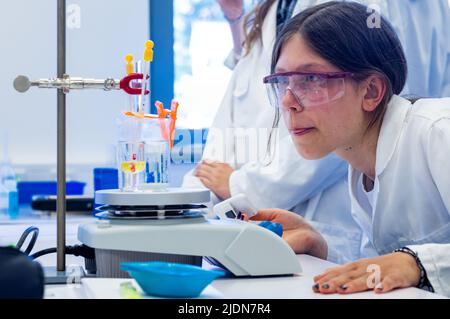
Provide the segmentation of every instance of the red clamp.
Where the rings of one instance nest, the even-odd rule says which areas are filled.
[[[142,89],[140,88],[135,88],[131,87],[131,81],[138,80],[142,80],[143,78],[143,74],[141,73],[133,73],[129,75],[128,75],[121,80],[120,83],[120,89],[124,90],[127,93],[131,95],[141,95],[142,93]],[[151,92],[148,90],[146,90],[145,95],[147,95]],[[147,79],[149,79],[149,76],[147,76]]]

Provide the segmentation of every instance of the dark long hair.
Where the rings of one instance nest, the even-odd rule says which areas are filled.
[[[249,54],[255,42],[261,40],[262,36],[262,28],[266,17],[270,9],[276,0],[264,0],[255,6],[255,7],[249,14],[245,16],[244,21],[244,48],[245,54]]]
[[[392,26],[384,17],[380,16],[380,24],[373,27],[368,24],[373,12],[365,6],[354,2],[345,2],[331,1],[305,10],[292,18],[288,24],[280,33],[275,42],[271,68],[273,73],[278,61],[284,44],[294,36],[301,36],[310,48],[323,58],[343,71],[354,72],[356,81],[361,81],[374,74],[382,75],[386,84],[387,91],[379,106],[372,113],[368,128],[381,124],[387,105],[394,94],[400,94],[405,85],[407,74],[407,64],[401,43]],[[274,127],[278,126],[279,112],[274,121]]]

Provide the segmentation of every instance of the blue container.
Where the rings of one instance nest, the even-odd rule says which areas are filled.
[[[96,168],[93,170],[94,182],[94,191],[108,189],[118,189],[118,169],[114,168]]]
[[[118,174],[118,169],[114,168],[94,168],[93,172],[94,180],[94,195],[95,191],[109,189],[119,189]],[[95,208],[103,205],[93,203]],[[97,213],[94,209],[93,214]]]
[[[19,196],[19,204],[30,204],[34,195],[57,195],[57,185],[56,181],[23,181],[17,183],[17,187]],[[84,188],[86,184],[82,182],[70,181],[66,183],[66,195],[84,195]]]
[[[197,266],[182,264],[163,262],[130,262],[121,264],[121,269],[125,271],[129,272],[130,276],[134,278],[145,293],[149,295],[164,297],[185,298],[193,298],[199,296],[204,289],[214,280],[225,275],[224,271],[207,270]]]

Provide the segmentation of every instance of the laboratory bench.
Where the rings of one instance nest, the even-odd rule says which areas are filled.
[[[440,299],[444,297],[414,288],[401,289],[385,294],[376,294],[372,291],[349,295],[324,295],[316,294],[312,291],[313,277],[334,266],[332,263],[306,255],[298,255],[303,271],[302,275],[256,278],[227,278],[217,279],[203,291],[199,298],[230,299],[410,299]],[[43,249],[55,247],[56,243],[56,214],[39,214],[26,209],[21,209],[21,215],[14,219],[0,216],[0,231],[3,245],[16,243],[22,232],[31,225],[39,227],[40,231],[39,237],[33,252]],[[139,292],[139,287],[133,279],[118,279],[90,278],[86,277],[81,280],[81,284],[59,285],[47,285],[45,291],[45,299],[121,299],[120,284],[126,282],[131,282]],[[77,239],[77,229],[79,224],[94,220],[90,214],[76,214],[68,213],[66,224],[66,244],[71,245],[80,243]],[[56,254],[41,256],[38,260],[43,266],[56,266]],[[72,256],[66,256],[66,265],[84,265],[83,258]],[[209,267],[206,261],[204,267]]]

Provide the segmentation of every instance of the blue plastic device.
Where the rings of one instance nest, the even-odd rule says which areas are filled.
[[[260,223],[259,222],[259,226],[263,227],[275,233],[279,236],[282,237],[283,232],[283,228],[281,224],[268,221],[264,221]]]

